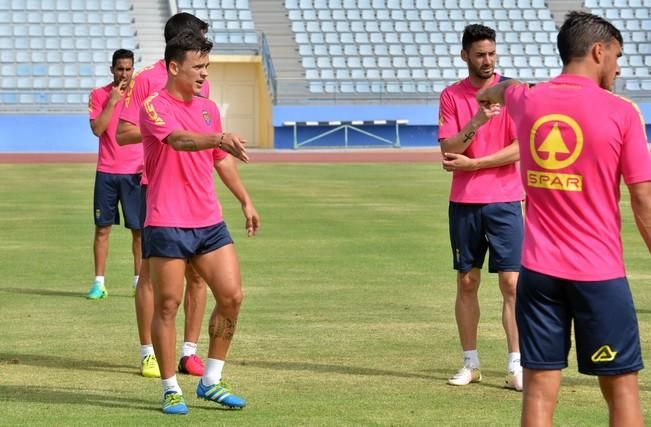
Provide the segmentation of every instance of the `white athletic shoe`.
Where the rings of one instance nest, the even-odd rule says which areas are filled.
[[[517,368],[513,371],[509,371],[506,376],[504,387],[510,389],[518,391],[523,391],[523,372],[522,368]]]
[[[477,368],[472,368],[462,367],[456,374],[448,379],[448,384],[458,386],[464,386],[474,382],[481,382],[482,378],[480,370]]]

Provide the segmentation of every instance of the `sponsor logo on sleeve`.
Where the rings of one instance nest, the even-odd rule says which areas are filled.
[[[144,108],[151,122],[157,126],[161,126],[165,125],[165,123],[156,111],[152,103],[153,99],[158,96],[158,92],[155,92],[147,98],[144,103]]]

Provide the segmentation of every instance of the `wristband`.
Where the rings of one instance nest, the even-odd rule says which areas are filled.
[[[222,149],[224,137],[224,133],[222,133],[221,136],[220,140],[217,147],[218,149]]]

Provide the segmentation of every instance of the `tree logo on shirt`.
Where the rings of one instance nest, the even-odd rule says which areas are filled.
[[[568,116],[560,114],[551,114],[542,117],[535,122],[532,128],[530,136],[530,146],[532,155],[535,162],[544,169],[555,170],[564,168],[574,163],[581,153],[583,146],[583,134],[582,130],[576,121]],[[548,126],[544,126],[549,123],[553,123],[550,131]],[[568,144],[573,145],[573,149],[568,148]],[[541,138],[543,143],[536,144]],[[543,133],[547,131],[546,135]]]
[[[211,121],[212,122],[210,117],[209,112],[204,110],[203,112],[202,110],[202,115],[206,124],[209,125],[211,125]]]
[[[567,115],[557,114],[551,114],[539,118],[534,124],[530,133],[530,149],[534,162],[543,169],[550,170],[557,170],[565,168],[573,164],[578,158],[582,151],[584,139],[582,130],[576,121]],[[534,187],[570,191],[582,191],[582,176],[571,174],[534,171],[527,171],[528,185]]]
[[[596,351],[592,354],[591,358],[592,362],[596,363],[605,362],[610,362],[616,359],[617,352],[612,350],[612,348],[608,345],[603,345]]]
[[[165,123],[156,111],[154,107],[151,102],[154,98],[158,96],[158,92],[155,92],[147,98],[144,103],[144,108],[149,118],[155,125],[160,126],[165,125]]]

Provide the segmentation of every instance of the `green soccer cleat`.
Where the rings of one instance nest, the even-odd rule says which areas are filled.
[[[109,295],[104,285],[99,282],[94,282],[90,289],[86,295],[86,298],[92,300],[97,300],[106,298]]]
[[[160,372],[156,357],[152,354],[146,356],[142,359],[141,366],[141,376],[148,378],[160,378]]]
[[[202,399],[213,401],[221,405],[231,408],[240,409],[246,407],[246,401],[243,399],[231,393],[230,386],[223,380],[216,384],[205,386],[200,378],[196,391],[196,396]]]
[[[188,409],[185,402],[184,398],[181,394],[172,391],[165,394],[163,399],[162,408],[162,412],[166,414],[179,415],[183,415],[188,413]]]

